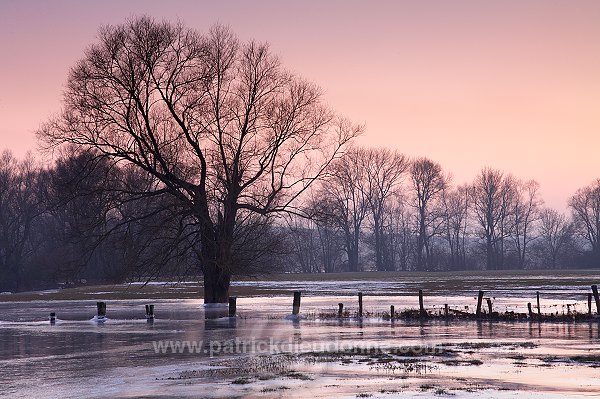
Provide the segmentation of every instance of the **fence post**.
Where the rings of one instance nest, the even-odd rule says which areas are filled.
[[[540,294],[538,290],[536,293],[537,303],[537,309],[538,317],[541,317],[540,299]]]
[[[592,293],[588,293],[588,314],[592,315]]]
[[[148,321],[153,321],[154,319],[154,305],[152,304],[146,304],[145,307],[146,317]]]
[[[600,298],[598,292],[597,285],[593,285],[591,286],[592,290],[596,305],[596,313],[599,314],[600,314]]]
[[[358,316],[361,317],[363,316],[363,296],[362,292],[358,292],[358,296],[359,306]]]
[[[50,315],[50,322],[51,324],[55,324],[56,320],[56,314],[55,312],[51,312]]]
[[[234,297],[232,296],[228,298],[228,302],[229,306],[228,311],[229,309],[228,316],[231,317],[235,317],[236,315],[236,303],[237,297]]]
[[[478,298],[476,312],[476,316],[479,317],[480,317],[481,313],[481,309],[484,292],[481,289],[478,294]]]
[[[490,298],[488,298],[486,299],[487,303],[489,312],[490,317],[491,317],[493,312],[492,309],[492,302]]]
[[[448,317],[449,315],[449,306],[450,305],[446,304],[444,306],[444,313],[445,317]]]
[[[423,291],[421,290],[419,290],[419,306],[420,310],[419,313],[421,317],[425,317],[427,315],[425,310],[424,308],[423,295]]]
[[[106,303],[104,302],[97,302],[97,316],[100,320],[100,318],[105,318],[106,316]]]
[[[293,305],[293,310],[292,314],[294,315],[298,315],[300,310],[301,294],[301,292],[300,291],[296,291],[294,292]]]
[[[395,314],[395,309],[394,305],[390,305],[390,318],[393,319]]]
[[[528,308],[528,313],[530,318],[533,318],[533,314],[532,307],[531,303],[529,303],[527,304]]]

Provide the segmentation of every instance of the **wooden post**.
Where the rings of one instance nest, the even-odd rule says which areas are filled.
[[[450,305],[446,304],[444,306],[444,313],[445,317],[448,317],[449,315],[449,306]]]
[[[363,316],[363,296],[362,292],[358,292],[358,297],[359,305],[358,316],[361,317]]]
[[[532,318],[533,318],[533,314],[532,307],[531,303],[528,303],[528,309],[529,317]]]
[[[592,293],[588,293],[588,314],[592,315]]]
[[[55,312],[51,312],[50,315],[50,322],[51,324],[55,324],[56,320],[56,314]]]
[[[421,290],[419,290],[419,307],[420,309],[419,313],[421,317],[425,317],[427,315],[425,309],[424,310],[423,295],[423,291]]]
[[[393,319],[395,314],[395,309],[394,305],[390,305],[390,318]]]
[[[342,317],[343,315],[343,305],[344,307],[343,303],[338,303],[338,317]]]
[[[292,314],[294,315],[298,315],[300,310],[301,294],[301,292],[300,291],[296,291],[294,292],[293,305],[293,310]]]
[[[541,317],[540,297],[540,295],[539,291],[536,292],[537,304],[537,309],[538,317]]]
[[[596,313],[599,314],[600,314],[600,297],[599,297],[597,285],[593,285],[591,286],[592,290],[596,305]]]
[[[235,317],[236,315],[236,303],[237,297],[232,297],[229,297],[228,301],[229,305],[229,309],[228,316],[231,317]]]
[[[151,321],[150,322],[154,320],[154,305],[152,304],[146,304],[145,307],[146,317],[147,321]]]
[[[481,313],[481,309],[484,292],[481,289],[478,294],[478,298],[476,312],[476,316],[479,317],[480,317]]]
[[[98,318],[102,318],[106,317],[106,303],[104,302],[97,302],[97,314]]]
[[[491,316],[493,312],[492,307],[492,302],[490,298],[487,298],[486,300],[487,302],[489,314]]]

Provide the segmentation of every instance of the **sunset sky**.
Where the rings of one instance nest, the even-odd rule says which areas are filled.
[[[393,147],[412,157],[425,156],[440,162],[456,184],[470,182],[483,166],[492,166],[523,179],[536,178],[541,184],[541,193],[547,204],[564,211],[568,197],[600,175],[600,1],[316,1],[217,1],[16,1],[0,0],[0,150],[8,148],[20,156],[36,147],[34,130],[59,109],[68,70],[94,40],[100,24],[119,24],[131,16],[145,14],[161,19],[180,20],[204,33],[215,22],[228,25],[242,38],[269,42],[288,68],[322,86],[326,100],[334,109],[367,127],[361,142],[368,145]]]

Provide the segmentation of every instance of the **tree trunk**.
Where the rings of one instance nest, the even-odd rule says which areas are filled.
[[[424,205],[419,210],[419,231],[417,239],[417,248],[416,269],[419,271],[424,271],[425,267],[423,256],[423,252],[425,248],[426,243],[426,239],[425,234],[426,236]]]
[[[235,213],[226,208],[226,217],[219,217],[220,225],[216,225],[211,221],[206,201],[201,201],[198,205],[198,218],[202,227],[201,243],[202,247],[201,252],[201,261],[204,283],[204,303],[228,303],[230,282],[232,274],[231,253],[231,244],[233,240],[233,231],[235,224]]]
[[[491,237],[488,235],[486,238],[486,256],[487,270],[494,270],[493,253],[493,247]]]
[[[228,303],[230,282],[231,280],[231,274],[218,265],[215,264],[203,267],[204,277],[204,303]]]
[[[353,234],[348,231],[345,233],[346,237],[346,251],[348,259],[348,272],[354,272],[358,271],[358,249],[356,244],[353,240]]]
[[[24,290],[23,288],[21,275],[20,271],[18,267],[16,267],[13,274],[14,274],[14,292],[20,292]]]
[[[380,219],[374,216],[374,227],[373,231],[374,233],[374,238],[376,261],[376,271],[382,271],[386,270],[386,266],[384,265],[383,256],[383,247],[381,230],[379,220]]]

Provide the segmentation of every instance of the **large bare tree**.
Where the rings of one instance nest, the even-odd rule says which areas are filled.
[[[159,22],[147,17],[139,17],[117,26],[105,26],[100,31],[98,41],[87,50],[84,57],[70,71],[64,97],[64,110],[61,115],[41,128],[38,135],[51,146],[73,145],[94,151],[121,164],[136,167],[152,176],[159,184],[145,195],[171,195],[185,211],[196,229],[200,247],[197,252],[204,277],[204,299],[206,303],[226,302],[232,275],[244,272],[235,261],[235,236],[241,217],[247,219],[247,213],[264,216],[294,207],[294,201],[320,176],[346,143],[359,133],[360,128],[337,116],[323,104],[320,88],[286,71],[267,45],[255,42],[242,43],[226,27],[214,26],[206,36],[177,23]]]

